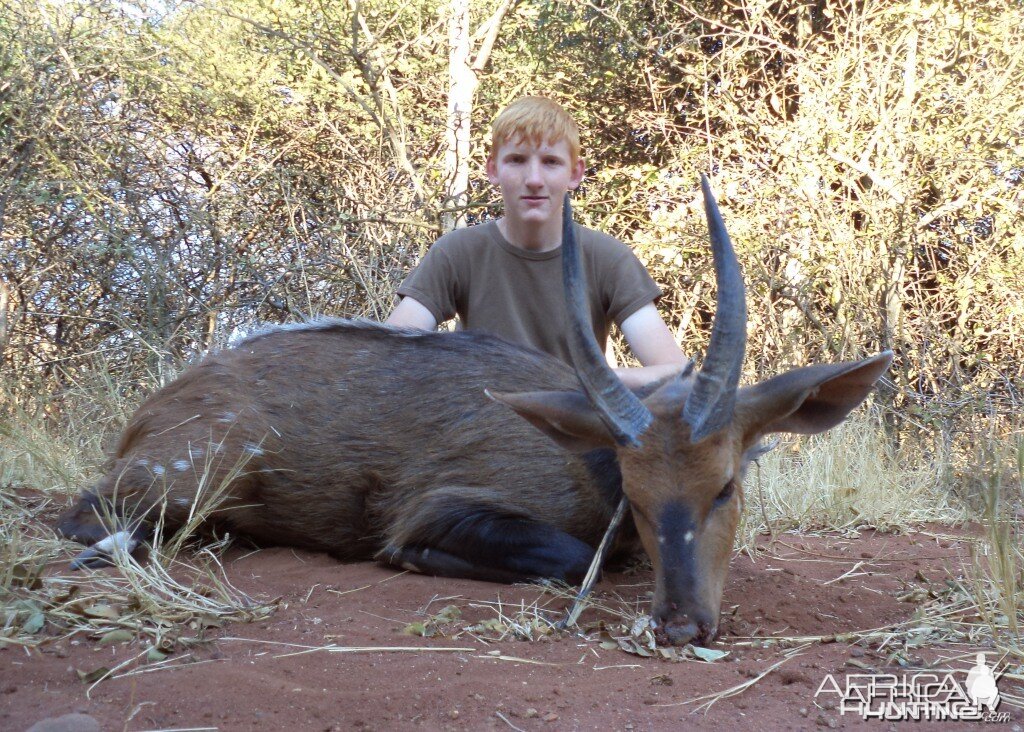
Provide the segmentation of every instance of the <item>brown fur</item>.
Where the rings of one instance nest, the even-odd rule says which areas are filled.
[[[569,455],[509,410],[487,398],[484,389],[575,389],[574,371],[556,359],[477,334],[411,333],[362,322],[333,321],[314,327],[274,330],[210,356],[148,399],[129,421],[106,473],[92,491],[123,509],[124,517],[153,521],[162,513],[167,533],[183,525],[202,486],[207,493],[240,470],[205,528],[249,537],[260,543],[290,545],[328,552],[343,559],[369,558],[386,544],[411,544],[445,506],[445,497],[458,496],[551,524],[592,545],[597,543],[614,507],[598,494],[581,460]],[[94,541],[115,529],[101,526],[87,501],[65,516],[59,527],[67,535]]]

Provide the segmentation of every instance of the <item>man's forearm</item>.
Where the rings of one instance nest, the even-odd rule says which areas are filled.
[[[651,382],[666,378],[681,373],[687,366],[689,362],[682,364],[676,363],[630,368],[617,368],[613,370],[624,385],[630,388],[638,388]]]

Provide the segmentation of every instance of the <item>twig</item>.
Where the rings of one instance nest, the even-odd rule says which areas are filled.
[[[540,661],[532,659],[528,659],[519,657],[500,655],[479,655],[474,657],[477,658],[487,660],[496,660],[529,664],[533,665],[556,666],[561,666],[564,664]]]
[[[767,514],[766,507],[761,470],[760,460],[755,460],[760,507],[763,521],[764,521],[769,533],[769,547],[773,546],[776,540],[776,536],[774,527]]]
[[[614,540],[629,504],[627,498],[623,496],[598,547],[578,593],[572,605],[564,618],[555,626],[559,629],[564,629],[575,624],[583,609],[584,600],[591,592],[599,574],[605,558],[610,547]]]
[[[158,665],[145,666],[120,674],[107,677],[111,680],[119,679],[134,676],[184,668],[189,668],[204,664],[225,662],[229,659],[224,658],[214,659],[206,659],[197,661],[187,657],[176,663],[169,663]]]
[[[516,726],[511,722],[499,711],[495,711],[495,715],[504,722],[512,729],[518,732],[526,732],[520,728]]]
[[[755,677],[749,680],[722,691],[694,698],[686,701],[667,704],[659,704],[654,706],[667,707],[685,705],[700,701],[709,700],[694,709],[694,711],[709,710],[713,704],[722,699],[738,695],[758,682],[770,673],[801,653],[807,646],[805,645],[791,652]]]
[[[826,586],[832,584],[850,576],[863,566],[866,563],[863,561],[858,561],[855,565],[841,575],[830,580],[821,583]]]

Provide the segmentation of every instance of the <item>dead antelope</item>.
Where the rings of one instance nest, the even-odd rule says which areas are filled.
[[[889,352],[858,362],[800,368],[753,386],[737,388],[745,343],[746,312],[741,271],[706,180],[701,179],[718,283],[718,302],[709,349],[702,367],[636,393],[625,388],[606,364],[593,339],[582,299],[584,284],[568,204],[563,235],[570,339],[576,369],[549,356],[474,332],[441,333],[404,331],[362,321],[330,320],[270,330],[209,357],[148,399],[130,419],[105,476],[60,520],[61,533],[94,546],[76,560],[86,566],[117,547],[131,552],[159,520],[167,533],[182,527],[219,485],[227,486],[202,528],[249,537],[260,544],[283,544],[327,552],[343,560],[368,558],[430,574],[504,582],[544,578],[580,581],[624,492],[636,527],[619,537],[619,549],[629,550],[639,540],[653,562],[656,584],[652,613],[664,641],[708,643],[717,633],[719,608],[739,515],[743,470],[762,437],[770,432],[817,433],[836,425],[863,400],[892,359]]]

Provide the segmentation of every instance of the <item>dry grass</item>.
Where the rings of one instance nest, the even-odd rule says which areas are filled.
[[[867,528],[892,531],[927,522],[962,522],[968,518],[965,508],[952,492],[948,483],[951,455],[933,451],[930,459],[925,458],[922,444],[906,440],[897,448],[885,435],[877,420],[869,413],[860,412],[825,434],[808,438],[791,438],[763,456],[750,468],[745,481],[745,512],[738,540],[741,549],[752,551],[757,535],[795,529],[802,531],[846,531]]]
[[[32,415],[13,409],[0,426],[0,642],[30,646],[64,636],[83,633],[105,644],[137,639],[146,647],[143,656],[154,662],[170,651],[202,641],[205,629],[229,622],[251,620],[271,613],[274,604],[250,599],[228,582],[218,557],[224,544],[185,547],[194,529],[217,505],[226,485],[245,466],[234,466],[217,481],[204,480],[187,529],[159,545],[142,563],[126,555],[115,555],[113,568],[78,573],[70,570],[70,558],[82,548],[57,536],[51,527],[54,519],[102,463],[102,447],[121,425],[116,417],[128,413],[126,402],[116,400],[117,388],[99,389],[97,402],[61,421],[55,430],[44,406]],[[208,464],[204,475],[211,476],[216,472]]]

